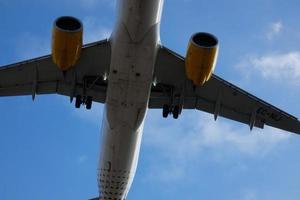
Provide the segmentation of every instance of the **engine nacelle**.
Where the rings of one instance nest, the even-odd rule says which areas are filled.
[[[66,71],[75,65],[78,60],[80,56],[83,41],[82,43],[83,28],[82,23],[77,19],[73,17],[67,16],[63,16],[55,20],[53,28],[52,39],[52,57],[53,61],[62,71]]]
[[[194,85],[198,86],[202,86],[205,82],[209,80],[214,70],[216,64],[218,53],[218,41],[216,37],[208,33],[204,33],[200,32],[193,35],[190,39],[186,56],[185,63],[186,74],[189,79],[193,81]]]

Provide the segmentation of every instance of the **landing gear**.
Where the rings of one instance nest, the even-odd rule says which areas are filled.
[[[85,104],[86,105],[86,109],[90,110],[92,106],[92,98],[91,96],[85,97],[80,96],[82,95],[77,95],[76,97],[75,106],[76,108],[80,108],[82,104]]]
[[[174,107],[172,112],[173,116],[174,119],[178,119],[180,113],[180,109],[178,105],[174,106]]]
[[[170,106],[166,104],[164,105],[163,106],[163,112],[162,114],[164,118],[167,118],[169,114],[173,113],[172,114],[174,119],[178,119],[179,116],[181,112],[181,107],[178,105],[174,106],[173,108]]]
[[[105,73],[104,76],[84,76],[82,80],[83,81],[81,81],[76,78],[76,73],[74,76],[73,87],[71,91],[71,101],[72,103],[72,98],[75,97],[76,94],[81,94],[76,96],[76,100],[75,105],[76,108],[80,108],[82,104],[87,110],[90,110],[92,108],[93,98],[92,96],[88,96],[88,90],[93,90],[94,88],[94,86],[107,86],[107,76]],[[76,90],[76,84],[77,82],[82,83],[82,90]]]
[[[92,106],[92,97],[90,96],[88,96],[85,103],[86,105],[86,109],[90,110]]]
[[[76,108],[80,108],[80,107],[82,103],[82,99],[80,95],[77,95],[76,97],[75,106]]]
[[[166,104],[164,105],[163,106],[163,117],[166,118],[167,118],[170,112],[170,106]]]

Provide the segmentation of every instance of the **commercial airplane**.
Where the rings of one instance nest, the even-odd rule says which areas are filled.
[[[162,109],[162,114],[165,118],[171,115],[177,120],[183,109],[195,109],[213,114],[215,120],[220,116],[249,125],[250,129],[254,127],[262,128],[266,125],[300,134],[300,123],[297,118],[248,93],[232,84],[213,74],[217,59],[219,43],[216,37],[211,34],[202,32],[192,35],[188,45],[186,56],[183,57],[163,46],[160,41],[160,23],[163,4],[163,0],[118,0],[118,15],[115,27],[109,39],[107,39],[82,46],[83,27],[81,22],[74,17],[64,16],[57,19],[54,23],[52,41],[52,55],[37,58],[1,67],[0,72],[0,96],[31,95],[34,101],[36,94],[58,94],[70,97],[71,102],[75,99],[76,109],[84,105],[87,109],[91,109],[93,101],[105,104],[102,128],[102,142],[100,154],[98,175],[99,197],[93,199],[110,200],[122,200],[126,198],[132,183],[137,166],[145,117],[147,109]]]

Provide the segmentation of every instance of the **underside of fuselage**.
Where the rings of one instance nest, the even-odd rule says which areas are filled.
[[[152,83],[154,67],[159,41],[159,30],[161,11],[163,1],[159,0],[149,0],[145,1],[137,0],[121,0],[118,5],[119,13],[116,25],[110,39],[111,47],[111,61],[105,109],[102,126],[102,143],[99,164],[98,183],[99,185],[100,199],[112,199],[121,200],[126,198],[128,192],[134,177],[137,165],[142,135],[144,120],[148,105],[149,97]]]

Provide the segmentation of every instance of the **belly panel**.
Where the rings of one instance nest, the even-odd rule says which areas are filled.
[[[98,181],[101,199],[125,199],[127,195],[133,180],[137,165],[141,142],[142,136],[143,122],[138,129],[133,129],[125,123],[121,123],[117,126],[113,127],[110,127],[108,121],[104,118],[102,126],[103,135],[102,148],[100,159],[98,177]],[[103,113],[107,115],[107,112]]]
[[[124,0],[129,3],[122,8],[128,13],[121,13],[121,16],[127,16],[123,20],[119,20],[116,28],[111,37],[111,62],[109,75],[105,109],[102,127],[102,141],[99,165],[98,181],[101,199],[125,199],[132,183],[137,166],[142,136],[142,132],[149,99],[157,50],[159,46],[159,20],[157,20],[159,0],[147,0],[143,1],[137,0]],[[135,17],[143,17],[138,19]]]

